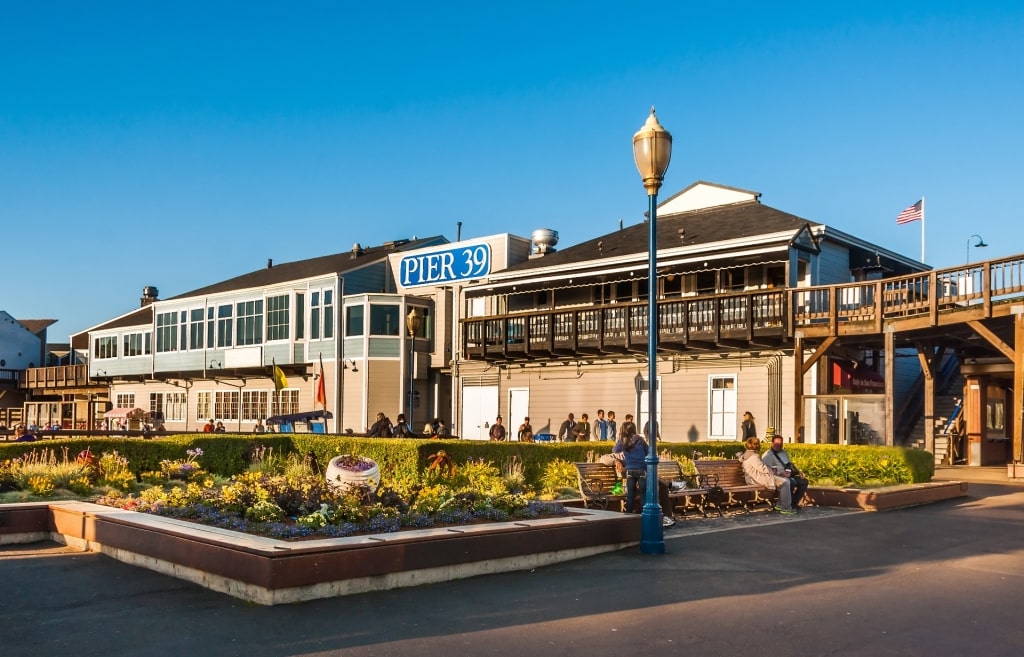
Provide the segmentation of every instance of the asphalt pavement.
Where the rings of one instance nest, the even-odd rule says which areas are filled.
[[[631,549],[525,572],[507,573],[420,587],[274,607],[257,606],[99,555],[77,552],[51,543],[0,547],[0,656],[122,655],[359,656],[623,656],[644,653],[690,657],[952,655],[1019,656],[1024,648],[1024,628],[1020,622],[1024,595],[1024,486],[981,476],[965,498],[881,514],[818,508],[787,517],[769,514],[681,522],[666,532],[667,555],[648,556]]]

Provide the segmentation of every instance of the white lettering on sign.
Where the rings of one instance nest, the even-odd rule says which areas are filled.
[[[400,261],[400,278],[403,288],[423,285],[432,285],[480,277],[490,273],[490,248],[486,243],[474,246],[462,247],[445,251],[422,254],[412,254],[405,257]]]

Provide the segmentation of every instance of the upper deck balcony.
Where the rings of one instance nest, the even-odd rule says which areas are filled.
[[[599,357],[646,352],[648,336],[648,307],[646,301],[577,307],[548,311],[520,312],[497,316],[469,318],[462,321],[462,352],[467,360],[506,361],[545,358],[549,359]],[[786,290],[666,299],[658,301],[659,348],[665,352],[735,347],[779,347],[789,337]]]

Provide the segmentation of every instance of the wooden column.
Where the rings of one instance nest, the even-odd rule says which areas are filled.
[[[986,376],[971,375],[966,377],[963,406],[963,412],[965,416],[966,438],[965,444],[967,464],[973,466],[981,466],[981,444],[984,437],[984,412],[986,404],[986,389],[988,381]]]
[[[885,445],[890,446],[894,445],[895,421],[894,395],[895,381],[895,333],[890,325],[884,332],[884,367],[885,389],[884,411],[885,419]]]
[[[1013,395],[1009,402],[1013,420],[1012,432],[1013,452],[1013,461],[1020,464],[1024,458],[1024,306],[1014,306],[1014,369],[1012,391]]]
[[[805,442],[806,438],[804,432],[803,382],[804,378],[803,355],[804,348],[802,335],[798,331],[794,338],[794,387],[793,391],[794,425],[793,436],[795,442]]]

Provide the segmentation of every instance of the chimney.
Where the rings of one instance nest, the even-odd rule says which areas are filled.
[[[270,258],[268,258],[267,261],[267,266],[266,264],[267,269],[271,269],[273,266],[273,260]]]
[[[363,251],[359,243],[354,243],[351,252],[351,259],[355,259],[364,252]]]
[[[145,286],[142,292],[142,296],[140,300],[140,307],[148,306],[158,299],[158,289],[154,286]]]

